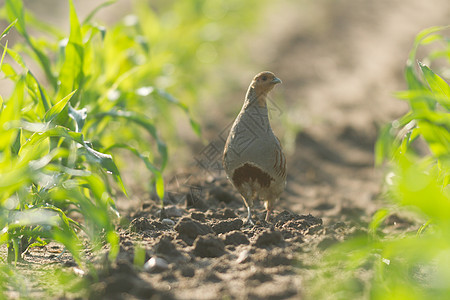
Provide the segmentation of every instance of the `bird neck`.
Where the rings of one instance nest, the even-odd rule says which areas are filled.
[[[258,135],[264,133],[270,132],[271,128],[268,114],[268,110],[266,101],[267,93],[259,94],[259,96],[251,86],[247,93],[243,108],[240,113],[241,117],[241,122],[246,123],[247,127],[252,128],[252,132],[256,133]]]
[[[245,110],[247,108],[258,106],[256,107],[266,108],[267,110],[267,92],[265,91],[260,91],[256,90],[253,86],[250,86],[247,92],[245,100],[244,106]]]

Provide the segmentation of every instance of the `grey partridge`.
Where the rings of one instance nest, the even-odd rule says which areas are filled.
[[[265,71],[256,75],[248,88],[243,106],[232,126],[224,148],[223,159],[223,165],[228,178],[241,195],[248,210],[247,223],[253,224],[251,210],[254,200],[258,199],[263,200],[267,212],[264,220],[268,221],[275,202],[283,191],[286,184],[286,160],[279,141],[273,132],[269,122],[267,103],[267,96],[276,84],[282,81],[271,72]]]

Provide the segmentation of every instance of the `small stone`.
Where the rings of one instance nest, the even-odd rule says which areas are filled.
[[[169,267],[169,265],[166,260],[162,259],[164,258],[156,257],[155,256],[151,258],[144,264],[144,270],[148,272],[157,272],[167,270]]]
[[[75,275],[80,276],[78,277],[83,277],[85,275],[85,271],[77,267],[73,267],[72,269]]]
[[[239,254],[238,258],[236,259],[236,263],[240,264],[245,262],[249,260],[250,255],[250,251],[246,249],[242,251]]]
[[[161,222],[166,225],[171,226],[175,225],[175,222],[173,220],[166,218],[161,221]]]

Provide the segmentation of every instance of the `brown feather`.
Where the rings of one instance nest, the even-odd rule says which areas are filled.
[[[236,169],[233,174],[232,178],[233,184],[237,187],[241,187],[244,183],[248,183],[252,181],[257,181],[261,187],[269,187],[271,183],[274,179],[268,174],[259,168],[255,166],[248,164],[244,164],[244,165]]]

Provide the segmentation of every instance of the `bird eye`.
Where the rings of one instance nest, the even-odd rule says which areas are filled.
[[[266,81],[267,80],[267,76],[263,76],[262,79],[264,81]]]

